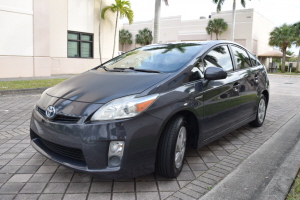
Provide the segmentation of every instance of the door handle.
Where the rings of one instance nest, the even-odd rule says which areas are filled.
[[[259,76],[257,73],[254,78],[254,81],[257,82],[258,82]]]
[[[233,91],[237,92],[240,85],[240,84],[241,83],[238,82],[234,83],[233,87]]]

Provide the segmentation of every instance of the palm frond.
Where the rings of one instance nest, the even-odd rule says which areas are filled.
[[[107,10],[112,10],[113,8],[113,6],[108,6],[104,8],[103,8],[101,12],[101,18],[104,19],[105,19],[105,14]]]
[[[245,9],[246,3],[246,1],[245,0],[241,0],[241,4]]]
[[[132,42],[132,35],[128,30],[122,29],[119,31],[119,41],[121,45],[127,44],[131,44]]]
[[[273,31],[270,33],[269,44],[271,46],[276,46],[280,48],[280,49],[284,49],[291,46],[294,43],[295,39],[295,30],[291,25],[283,24],[283,25],[279,27],[275,27]]]
[[[216,18],[212,20],[209,20],[208,24],[206,28],[206,30],[208,34],[215,33],[216,35],[220,35],[228,29],[228,24],[223,20],[225,19],[220,18]]]
[[[138,31],[138,35],[137,33],[136,38],[135,40],[137,44],[146,45],[150,44],[152,41],[153,40],[152,31],[151,32],[148,28],[144,28],[144,29]]]

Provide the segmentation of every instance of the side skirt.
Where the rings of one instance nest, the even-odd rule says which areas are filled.
[[[254,120],[255,120],[256,115],[254,115],[228,128],[223,131],[208,138],[203,141],[199,141],[198,146],[197,144],[197,149],[198,149],[216,140],[233,131],[245,125]]]

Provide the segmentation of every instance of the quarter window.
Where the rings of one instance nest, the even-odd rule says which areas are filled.
[[[203,77],[202,72],[199,65],[196,65],[196,67],[195,65],[189,73],[184,80],[184,83],[191,82],[199,80]]]
[[[216,47],[207,54],[204,58],[203,64],[204,64],[205,69],[209,67],[218,67],[222,68],[226,71],[228,72],[233,70],[233,67],[231,57],[227,46],[220,46]]]
[[[247,51],[245,51],[240,48],[235,46],[231,46],[234,56],[235,62],[236,60],[237,69],[242,69],[246,68],[251,67],[251,63],[247,53],[245,52]]]
[[[72,32],[68,32],[68,57],[79,58],[92,58],[93,56],[93,51],[92,53],[93,45],[93,36],[92,34],[84,33]]]

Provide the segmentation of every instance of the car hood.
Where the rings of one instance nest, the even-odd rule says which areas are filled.
[[[156,73],[132,72],[102,72],[94,70],[91,70],[84,73],[71,78],[49,89],[46,93],[51,96],[70,100],[75,101],[91,103],[106,103],[111,100],[125,96],[141,93],[141,92],[167,78],[170,74]]]

